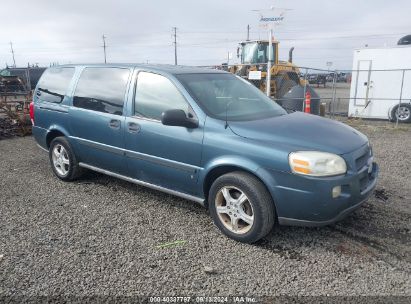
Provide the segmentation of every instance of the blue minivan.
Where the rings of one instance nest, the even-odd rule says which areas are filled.
[[[35,90],[31,111],[34,136],[39,146],[47,150],[54,175],[64,181],[71,181],[79,177],[85,168],[197,202],[208,208],[216,226],[229,237],[241,242],[252,243],[269,234],[276,221],[282,225],[319,226],[336,222],[361,205],[372,192],[376,184],[378,169],[367,137],[356,130],[342,123],[300,112],[288,113],[247,81],[227,72],[189,67],[159,65],[106,64],[102,65],[66,65],[48,68],[42,76]]]

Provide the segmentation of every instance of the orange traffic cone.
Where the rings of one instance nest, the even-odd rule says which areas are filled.
[[[311,94],[309,90],[307,90],[305,96],[305,103],[304,112],[307,113],[311,113]]]

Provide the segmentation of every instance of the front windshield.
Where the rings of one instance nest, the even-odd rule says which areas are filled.
[[[1,76],[11,76],[11,74],[9,70],[5,69],[3,70],[1,70],[0,73]]]
[[[26,77],[26,71],[27,70],[18,68],[19,69],[4,69],[0,71],[0,75],[6,77],[14,76],[23,77],[23,78]]]
[[[222,120],[234,120],[239,121],[252,120],[278,116],[286,114],[286,111],[251,84],[244,80],[232,74],[226,73],[206,73],[202,74],[181,74],[176,76],[191,95],[209,116]]]

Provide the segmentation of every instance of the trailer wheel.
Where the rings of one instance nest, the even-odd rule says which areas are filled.
[[[401,104],[393,107],[393,108],[391,111],[391,120],[392,122],[396,122],[398,118],[398,122],[405,123],[410,123],[411,121],[411,105],[409,104]]]

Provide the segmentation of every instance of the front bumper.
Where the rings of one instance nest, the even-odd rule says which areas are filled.
[[[283,225],[304,226],[322,226],[334,223],[344,218],[350,213],[361,206],[372,193],[376,185],[379,169],[377,164],[373,162],[369,166],[365,166],[356,172],[349,172],[345,176],[322,178],[314,178],[299,176],[288,173],[282,173],[280,178],[277,174],[276,181],[279,183],[271,190],[276,204],[279,224]],[[336,198],[332,198],[332,188],[336,186],[341,186],[342,192],[340,196]]]
[[[359,203],[346,209],[341,211],[338,215],[331,219],[322,221],[304,220],[296,219],[292,218],[278,217],[279,225],[293,226],[312,227],[316,227],[329,225],[337,222],[343,219],[347,216],[352,212],[360,207],[366,200],[366,199]]]

